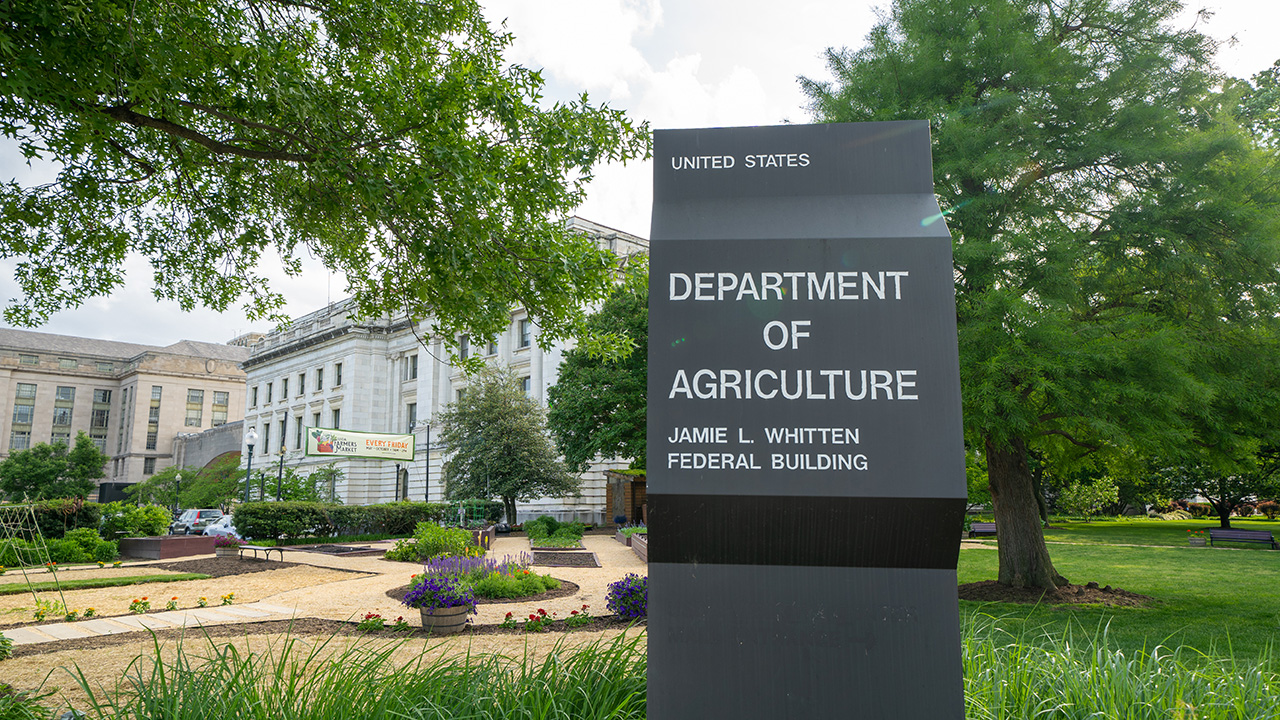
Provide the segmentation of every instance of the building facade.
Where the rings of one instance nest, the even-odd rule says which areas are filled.
[[[240,364],[250,355],[248,347],[187,341],[161,347],[0,328],[0,403],[0,458],[43,442],[72,442],[83,430],[109,458],[102,482],[135,483],[173,464],[173,442],[178,433],[193,433],[243,419],[245,376]]]
[[[466,375],[446,361],[449,353],[440,337],[430,337],[430,320],[414,324],[404,318],[352,319],[353,304],[345,300],[297,319],[286,329],[269,333],[254,345],[243,366],[247,377],[245,429],[255,428],[259,437],[253,453],[254,473],[275,474],[285,465],[305,474],[334,461],[345,476],[334,490],[346,504],[369,504],[402,499],[444,501],[442,466],[450,454],[431,433],[436,416],[466,387]],[[512,311],[509,328],[491,343],[475,344],[464,338],[459,353],[480,356],[487,362],[511,367],[522,380],[526,392],[545,404],[548,388],[555,384],[565,347],[539,348],[537,326],[519,308]],[[415,436],[415,461],[400,467],[402,482],[396,482],[396,463],[374,459],[306,457],[305,427],[333,428],[356,432],[411,433]],[[580,496],[542,499],[518,504],[518,521],[542,514],[591,522],[607,521],[605,470],[619,464],[601,463],[584,474]],[[570,225],[622,256],[648,251],[646,240],[577,218]]]

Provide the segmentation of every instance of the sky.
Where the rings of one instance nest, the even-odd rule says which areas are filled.
[[[655,129],[762,125],[809,121],[796,76],[826,79],[824,52],[828,47],[859,47],[876,19],[875,8],[883,3],[846,0],[481,0],[491,25],[503,22],[516,39],[507,59],[544,72],[546,101],[567,100],[587,91],[592,101],[618,108]],[[249,323],[240,312],[182,311],[174,304],[153,299],[148,264],[136,259],[128,265],[128,283],[110,297],[92,300],[78,309],[58,313],[38,331],[164,346],[183,339],[222,343],[244,332],[271,330],[269,323]],[[1236,77],[1250,77],[1280,59],[1273,29],[1280,27],[1280,2],[1269,0],[1192,0],[1182,21],[1219,40],[1235,39],[1218,55],[1219,66]],[[647,238],[649,228],[651,167],[647,161],[600,168],[578,215],[594,222]],[[346,296],[344,280],[331,275],[317,262],[308,262],[303,276],[294,278],[265,269],[287,301],[285,313],[298,317]],[[48,168],[28,168],[10,145],[0,144],[0,183],[16,177],[20,182],[49,177]],[[0,263],[0,302],[17,293],[9,263]],[[1208,22],[1198,21],[1194,11],[1200,7],[1214,12]]]

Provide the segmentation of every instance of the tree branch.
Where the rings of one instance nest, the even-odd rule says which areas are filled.
[[[290,162],[312,162],[315,158],[312,154],[293,153],[278,151],[256,151],[225,143],[198,132],[190,128],[162,119],[134,112],[127,106],[116,106],[112,107],[97,108],[98,112],[119,122],[137,127],[155,129],[172,136],[188,140],[204,147],[218,154],[227,154],[257,160],[276,160]]]

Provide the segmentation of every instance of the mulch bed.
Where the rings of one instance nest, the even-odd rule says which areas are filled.
[[[202,557],[197,559],[150,565],[152,567],[177,572],[206,574],[216,578],[251,573],[295,567],[301,565],[300,563],[267,560],[263,559]]]
[[[963,600],[1028,604],[1069,605],[1101,605],[1117,607],[1146,607],[1157,602],[1154,598],[1109,586],[1100,587],[1096,582],[1090,582],[1085,585],[1068,585],[1049,592],[1039,588],[1015,588],[999,584],[994,580],[959,585],[959,598]]]
[[[381,639],[392,640],[414,638],[428,638],[432,635],[417,628],[410,632],[396,632],[386,629],[373,633],[363,633],[357,629],[357,623],[313,618],[292,619],[151,631],[159,641],[185,636],[188,642],[200,643],[205,638],[235,638],[258,635],[287,633],[295,636],[338,636],[373,635]],[[17,658],[68,650],[91,650],[136,643],[141,639],[150,636],[135,632],[15,646],[12,657]],[[633,621],[610,615],[593,618],[592,624],[579,628],[568,628],[562,622],[549,625],[547,632],[567,634],[579,631],[597,631],[615,628],[622,629],[632,625],[647,626],[647,620]],[[523,635],[523,629],[503,628],[496,624],[486,625],[469,625],[462,632],[451,636],[435,636],[442,640],[452,638],[462,639],[483,635]]]
[[[532,564],[536,566],[563,567],[579,567],[598,568],[602,566],[594,553],[579,551],[552,551],[534,550],[532,554],[533,558]]]
[[[559,580],[560,588],[546,591],[540,594],[517,598],[475,598],[476,604],[496,604],[550,600],[575,595],[580,587],[574,583],[564,580]],[[397,601],[402,601],[407,592],[411,589],[412,585],[406,585],[386,591],[386,595]]]

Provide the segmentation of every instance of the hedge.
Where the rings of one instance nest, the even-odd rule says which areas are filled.
[[[98,503],[86,502],[78,498],[63,498],[38,501],[32,504],[38,528],[46,540],[60,539],[69,531],[81,528],[90,528],[97,532],[101,515],[101,507]]]
[[[284,502],[253,502],[240,504],[233,512],[233,523],[241,536],[260,540],[303,537],[328,537],[336,535],[359,535],[370,534],[411,535],[418,522],[441,522],[448,519],[447,513],[449,506],[437,503],[403,502],[363,506],[352,506],[315,502],[288,501]]]

